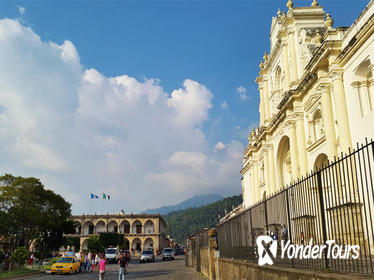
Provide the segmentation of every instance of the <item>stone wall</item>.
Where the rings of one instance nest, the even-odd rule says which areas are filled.
[[[374,276],[361,276],[349,274],[343,274],[331,273],[320,271],[303,270],[271,266],[265,266],[261,267],[254,263],[234,259],[218,258],[217,280],[349,280],[355,280],[374,279]]]
[[[209,248],[207,247],[204,247],[200,248],[200,263],[201,273],[208,277],[209,277]]]

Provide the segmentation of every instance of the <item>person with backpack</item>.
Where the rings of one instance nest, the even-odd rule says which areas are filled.
[[[125,256],[122,252],[120,255],[120,257],[118,263],[120,265],[119,270],[118,280],[125,280],[125,276],[127,273],[128,261],[128,257],[125,253]]]

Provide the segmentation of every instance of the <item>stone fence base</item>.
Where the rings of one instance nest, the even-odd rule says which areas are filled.
[[[349,280],[355,280],[374,279],[374,277],[366,275],[362,276],[351,274],[344,274],[332,273],[320,271],[288,268],[273,266],[259,266],[254,263],[241,260],[224,258],[216,258],[216,279],[219,280]]]

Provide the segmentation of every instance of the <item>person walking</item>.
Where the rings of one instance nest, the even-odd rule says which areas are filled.
[[[105,255],[102,254],[101,257],[100,261],[98,265],[99,269],[99,280],[104,280],[106,266],[106,262]]]
[[[87,270],[88,272],[92,272],[92,262],[93,256],[91,251],[89,251],[87,257]]]
[[[286,243],[288,239],[288,231],[286,226],[285,224],[282,230],[283,239]]]
[[[93,253],[90,254],[92,254],[91,257],[91,272],[95,271],[95,261],[96,259]]]
[[[121,252],[120,257],[118,263],[120,265],[119,270],[118,280],[125,280],[125,276],[127,273],[128,262],[128,258],[122,253]]]
[[[80,271],[83,272],[84,270],[84,262],[85,256],[82,250],[79,255],[80,267]]]
[[[100,261],[100,257],[98,252],[95,257],[95,272],[99,271],[98,270],[98,266]]]
[[[303,232],[301,232],[300,237],[301,244],[304,245],[305,237]]]

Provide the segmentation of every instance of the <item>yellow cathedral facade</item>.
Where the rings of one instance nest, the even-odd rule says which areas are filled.
[[[343,153],[347,153],[358,143],[364,143],[366,138],[374,138],[374,84],[373,80],[374,64],[374,0],[370,1],[362,13],[350,27],[333,27],[333,19],[316,0],[311,0],[311,7],[296,7],[292,0],[287,1],[287,11],[278,13],[272,20],[270,34],[270,52],[265,54],[260,64],[259,75],[256,80],[259,88],[260,100],[260,126],[249,133],[249,142],[244,152],[242,175],[242,184],[243,206],[246,208],[278,191],[284,186],[327,163]]]

